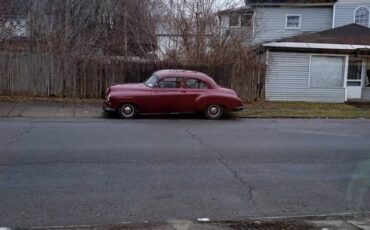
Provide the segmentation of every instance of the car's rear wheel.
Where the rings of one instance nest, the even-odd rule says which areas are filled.
[[[136,117],[138,113],[138,110],[136,106],[132,104],[124,104],[120,106],[118,112],[120,117],[126,119],[132,119]]]
[[[208,106],[205,112],[206,119],[207,118],[212,120],[216,120],[219,119],[223,116],[224,112],[224,108],[222,106],[218,105],[211,105],[209,106]]]

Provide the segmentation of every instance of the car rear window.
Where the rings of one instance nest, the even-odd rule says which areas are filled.
[[[187,79],[186,82],[186,87],[189,89],[206,89],[208,88],[206,84],[202,81],[198,79]]]

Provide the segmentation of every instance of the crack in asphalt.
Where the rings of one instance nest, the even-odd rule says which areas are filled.
[[[218,150],[204,143],[203,139],[194,134],[189,130],[191,129],[186,129],[185,132],[193,139],[197,141],[203,146],[217,153],[217,159],[228,171],[232,173],[235,179],[239,181],[242,185],[248,189],[248,198],[259,212],[262,214],[265,214],[260,208],[257,203],[254,196],[255,190],[254,186],[252,185],[248,185],[241,176],[239,176],[238,172],[231,167],[225,160],[223,154]]]
[[[6,117],[9,117],[11,113],[15,110],[16,106],[14,106],[14,108],[13,106],[7,114]]]
[[[19,133],[17,134],[13,137],[11,139],[8,143],[5,144],[6,147],[8,147],[14,144],[20,140],[20,138],[29,133],[34,127],[33,128],[32,123],[29,123],[31,124]]]

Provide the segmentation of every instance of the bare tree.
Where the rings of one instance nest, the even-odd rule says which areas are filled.
[[[11,39],[20,40],[14,38],[20,38],[24,37],[28,35],[26,28],[27,24],[27,10],[30,6],[30,2],[26,0],[0,0],[0,41],[2,45],[2,48],[10,45],[8,41]]]
[[[225,24],[225,18],[227,19],[226,24],[229,19],[232,18],[232,14],[240,13],[244,8],[237,9],[237,1],[224,1],[210,0],[173,0],[167,1],[165,13],[162,17],[162,27],[164,31],[171,35],[166,41],[171,45],[165,46],[162,54],[165,58],[187,63],[203,63],[222,64],[235,62],[235,59],[248,52],[251,48],[251,40],[253,33],[253,14],[246,14],[245,17],[238,18],[239,22],[242,26],[236,28],[232,28]]]
[[[155,49],[155,38],[153,21],[155,16],[152,11],[156,4],[155,0],[143,0],[139,1],[133,0],[47,0],[0,0],[0,38],[5,40],[9,38],[12,30],[14,34],[16,26],[23,26],[27,28],[27,35],[30,49],[36,51],[65,54],[94,55],[101,53],[108,55],[117,55],[127,57],[137,56],[142,57],[146,56]],[[19,7],[24,7],[23,13],[26,19],[21,23],[17,22],[11,23],[9,14],[14,14],[15,18],[19,16]],[[24,4],[25,1],[29,2],[29,4]]]
[[[231,68],[230,76],[231,87],[238,92],[251,98],[254,95],[261,95],[263,87],[263,78],[264,64],[261,54],[260,56],[253,45],[253,36],[257,34],[254,25],[258,20],[250,9],[245,7],[237,7],[235,1],[197,0],[172,0],[164,4],[165,8],[161,23],[164,32],[170,35],[164,39],[169,45],[163,45],[162,56],[165,59],[185,64],[195,65],[199,64],[213,66],[221,66],[226,69]]]
[[[23,31],[28,38],[28,48],[35,51],[63,54],[86,55],[94,55],[101,54],[128,57],[150,57],[156,47],[158,38],[162,57],[184,63],[209,63],[216,64],[235,63],[235,59],[248,52],[251,48],[248,41],[253,31],[253,26],[246,26],[238,28],[232,28],[224,24],[222,15],[226,15],[231,19],[236,11],[238,0],[228,0],[224,1],[212,0],[78,0],[0,0],[0,28],[12,27],[12,29],[0,30],[0,39],[6,39],[13,33]],[[21,6],[28,8],[26,21],[22,18],[9,20],[8,16],[3,21],[1,15],[9,15]],[[237,19],[242,23],[252,23],[252,18]],[[165,40],[158,32],[158,27],[164,32]],[[161,43],[172,43],[162,50]],[[26,27],[28,30],[20,30],[19,27]],[[27,1],[31,4],[23,4]]]

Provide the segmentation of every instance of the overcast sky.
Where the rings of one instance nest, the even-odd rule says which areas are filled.
[[[232,5],[234,7],[239,7],[244,5],[244,0],[217,0],[219,7],[217,8],[227,8],[228,5]]]

